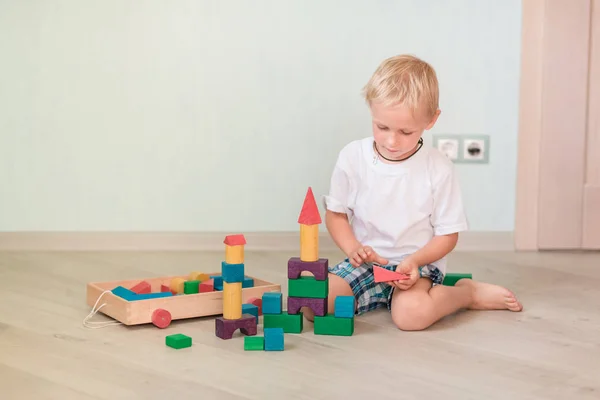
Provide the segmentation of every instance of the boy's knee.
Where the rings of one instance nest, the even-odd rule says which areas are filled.
[[[398,299],[397,303],[394,303],[392,309],[392,319],[395,325],[400,329],[406,331],[416,331],[425,329],[431,324],[431,305],[428,300],[430,300],[422,296],[415,296],[407,294],[405,298]]]

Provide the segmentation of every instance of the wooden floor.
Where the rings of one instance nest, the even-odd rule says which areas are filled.
[[[85,329],[81,323],[91,309],[84,303],[86,282],[185,274],[193,270],[218,270],[224,253],[0,253],[0,399],[294,399],[564,399],[571,395],[578,399],[600,399],[600,253],[456,253],[451,256],[451,270],[472,272],[476,279],[505,285],[516,292],[526,307],[522,313],[469,311],[449,317],[425,332],[403,332],[395,329],[386,310],[357,318],[354,337],[314,336],[311,323],[306,322],[304,334],[286,336],[285,352],[244,352],[242,336],[226,341],[215,337],[213,317],[178,322],[163,330],[150,326],[133,327],[113,326],[101,329]],[[286,294],[286,260],[293,255],[282,253],[246,253],[246,273],[281,284]],[[165,347],[165,334],[184,333],[193,337],[193,347],[181,351]],[[340,254],[321,254],[335,263]],[[109,320],[98,314],[96,321]]]

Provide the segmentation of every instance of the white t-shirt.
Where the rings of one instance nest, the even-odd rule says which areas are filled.
[[[347,214],[357,240],[364,246],[370,246],[380,255],[393,264],[399,263],[402,259],[423,247],[436,235],[443,235],[468,230],[468,222],[463,208],[461,192],[452,162],[437,149],[424,146],[409,159],[393,164],[385,163],[377,157],[373,147],[373,137],[352,141],[341,150],[332,174],[329,194],[323,197],[325,207],[332,211]],[[446,257],[431,264],[446,274]]]

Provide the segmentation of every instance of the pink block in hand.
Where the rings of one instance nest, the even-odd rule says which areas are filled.
[[[373,267],[374,275],[374,279],[377,283],[394,281],[403,280],[407,280],[411,278],[407,275],[392,271],[386,269],[375,265]]]

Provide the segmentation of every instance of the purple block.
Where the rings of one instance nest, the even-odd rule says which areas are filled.
[[[215,332],[217,337],[224,339],[232,339],[234,332],[238,329],[240,329],[241,333],[247,336],[253,336],[257,334],[257,318],[253,315],[247,314],[243,314],[241,319],[231,320],[220,317],[216,318]]]
[[[319,259],[314,262],[307,262],[303,261],[298,257],[291,257],[288,262],[288,279],[297,279],[300,277],[302,272],[306,271],[311,272],[314,276],[316,280],[326,280],[328,276],[328,259]]]
[[[297,314],[302,307],[308,307],[313,311],[316,316],[323,316],[327,315],[328,309],[328,298],[308,298],[292,297],[288,297],[287,310],[288,315]]]

